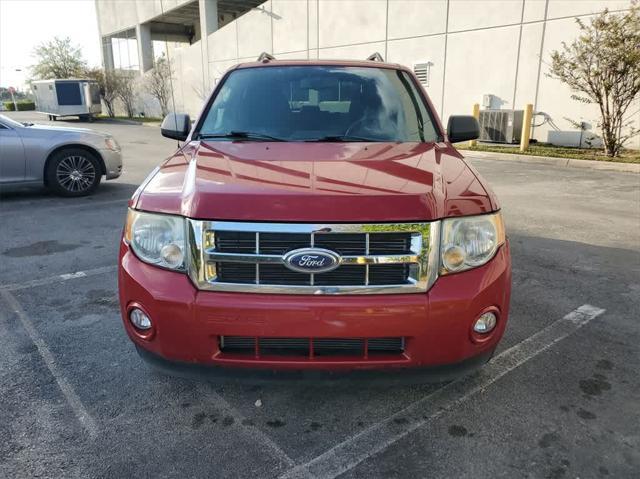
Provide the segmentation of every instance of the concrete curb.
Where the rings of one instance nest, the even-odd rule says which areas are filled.
[[[609,162],[590,160],[583,160],[567,158],[562,158],[501,153],[464,150],[459,150],[462,155],[466,158],[473,159],[490,159],[525,163],[571,167],[601,170],[617,171],[633,173],[640,173],[640,164],[636,163],[631,163]]]

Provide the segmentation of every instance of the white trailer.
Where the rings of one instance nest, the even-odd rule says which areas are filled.
[[[92,121],[94,116],[102,112],[99,84],[95,81],[86,79],[57,79],[53,80],[41,80],[32,82],[32,89],[35,97],[36,111],[48,115],[50,120],[55,121],[58,117],[77,116],[82,120]]]

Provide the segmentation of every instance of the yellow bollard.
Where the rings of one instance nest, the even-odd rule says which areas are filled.
[[[479,121],[480,105],[477,103],[473,105],[473,111],[472,116],[474,116]],[[477,144],[477,140],[473,140],[469,141],[469,147],[475,147]]]
[[[525,108],[524,113],[522,129],[520,147],[520,152],[526,151],[529,145],[530,139],[531,128],[533,111],[533,104],[527,104]]]

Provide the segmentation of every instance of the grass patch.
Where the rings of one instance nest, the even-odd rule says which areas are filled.
[[[519,145],[513,146],[507,146],[482,143],[470,148],[468,142],[455,144],[456,149],[461,150],[519,154],[531,156],[541,156],[613,162],[634,163],[640,163],[640,150],[624,150],[619,158],[608,158],[601,149],[592,149],[572,147],[564,147],[543,143],[532,143],[525,152],[519,152]]]
[[[154,117],[136,117],[130,118],[126,116],[120,116],[110,117],[107,115],[101,114],[95,118],[102,119],[125,120],[130,121],[134,121],[144,123],[161,123],[163,119]]]

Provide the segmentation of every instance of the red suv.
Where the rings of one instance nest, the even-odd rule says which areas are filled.
[[[478,124],[472,116],[451,116],[445,132],[416,76],[404,66],[376,61],[278,61],[265,54],[257,62],[238,65],[224,74],[193,127],[188,115],[170,114],[162,124],[162,135],[185,143],[146,179],[131,199],[119,257],[119,291],[124,328],[144,359],[204,365],[236,375],[242,371],[309,370],[426,370],[443,365],[475,366],[487,362],[504,332],[508,316],[511,282],[510,249],[496,196],[451,144],[478,137]]]

